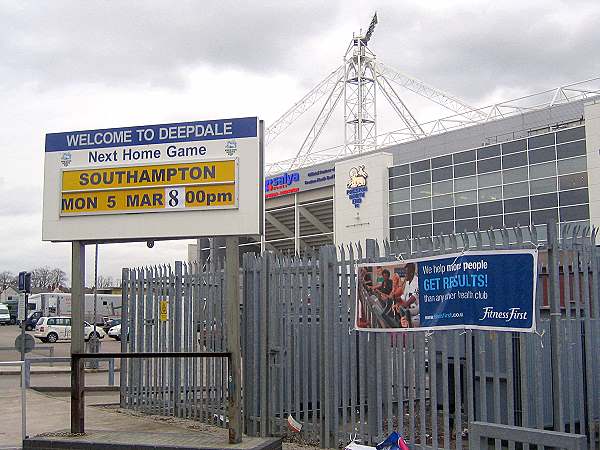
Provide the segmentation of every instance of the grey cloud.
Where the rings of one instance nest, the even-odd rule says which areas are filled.
[[[299,45],[335,20],[339,2],[268,2],[258,5],[254,2],[228,1],[194,1],[80,2],[64,1],[0,3],[0,52],[5,60],[0,66],[0,83],[7,85],[12,81],[30,82],[41,90],[72,82],[97,82],[111,86],[127,85],[172,86],[183,82],[182,74],[199,64],[222,68],[240,68],[257,72],[274,72],[286,69],[291,48]]]

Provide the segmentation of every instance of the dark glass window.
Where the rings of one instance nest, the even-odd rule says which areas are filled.
[[[503,156],[502,159],[503,168],[505,169],[527,165],[527,152],[520,152],[522,153],[517,153]]]
[[[410,180],[408,176],[401,176],[403,177],[390,178],[389,181],[389,190],[407,187],[410,185]]]
[[[519,197],[521,198],[516,198],[504,201],[504,212],[507,213],[529,210],[529,197]]]
[[[502,203],[501,201],[495,201],[493,202],[479,203],[479,215],[482,216],[502,214],[503,210]]]
[[[589,219],[589,208],[587,204],[586,205],[570,206],[571,207],[560,208],[560,220],[563,222],[579,220]]]
[[[445,208],[454,205],[453,196],[452,194],[445,194],[447,195],[434,196],[432,199],[432,206],[434,209],[439,208]]]
[[[532,137],[528,139],[528,149],[543,147],[547,146],[554,145],[555,142],[554,133],[551,133]]]
[[[406,164],[404,165],[391,167],[387,170],[389,170],[389,176],[391,177],[403,175],[407,175],[409,172],[409,166],[410,165]]]
[[[406,226],[410,226],[410,217],[409,213],[404,215],[390,216],[389,220],[390,224],[390,228],[394,228]]]
[[[389,201],[392,202],[397,202],[402,201],[409,200],[410,196],[410,189],[408,188],[402,188],[404,189],[399,189],[393,190],[389,192]]]
[[[556,134],[556,139],[558,144],[562,143],[581,139],[585,139],[585,127],[578,127],[577,128],[573,128],[561,131]]]
[[[560,202],[561,206],[570,205],[574,205],[584,203],[589,203],[589,198],[588,189],[579,189],[573,190],[568,191],[560,192]]]
[[[558,207],[557,198],[557,193],[548,193],[550,194],[536,195],[531,196],[531,209],[540,209],[554,207]]]
[[[529,212],[523,212],[525,213],[509,214],[504,216],[504,221],[506,226],[514,226],[521,225],[519,226],[529,225],[530,218],[529,217]]]
[[[423,225],[412,227],[412,231],[413,237],[427,237],[432,235],[432,226],[433,225],[429,224],[427,225]]]
[[[488,159],[477,162],[477,168],[479,173],[485,173],[490,172],[497,171],[501,169],[501,162],[499,157],[497,158]]]
[[[558,159],[584,155],[586,154],[586,148],[585,141],[577,141],[559,145],[557,145],[557,157]]]
[[[503,219],[502,215],[497,215],[499,216],[481,217],[479,220],[480,226],[480,230],[497,229],[502,228],[503,224]]]
[[[431,180],[431,173],[430,171],[427,171],[423,172],[415,173],[411,174],[411,184],[414,185],[429,183]]]
[[[454,166],[454,174],[455,178],[460,177],[471,175],[474,175],[476,172],[476,167],[474,162],[472,163],[462,164]]]
[[[410,227],[405,227],[407,228],[399,228],[390,230],[390,236],[391,240],[411,238]]]
[[[501,155],[500,154],[500,145],[490,145],[492,146],[487,146],[476,150],[477,154],[477,158],[480,159],[492,157]]]
[[[450,234],[454,232],[454,223],[452,222],[444,222],[440,223],[434,223],[433,227],[434,233],[435,235],[446,234]]]
[[[416,162],[410,164],[410,168],[412,173],[424,171],[430,169],[430,160],[429,159]]]
[[[551,209],[547,209],[535,211],[531,212],[532,222],[535,224],[543,224],[548,222],[552,223],[558,221],[558,211],[555,207]]]
[[[477,217],[477,205],[465,205],[467,206],[463,206],[455,207],[455,218],[458,219],[463,219],[468,218]]]
[[[529,160],[530,164],[534,164],[542,162],[552,161],[556,159],[555,147],[546,147],[527,152],[529,153]]]
[[[433,182],[451,179],[453,178],[453,171],[452,167],[443,167],[445,168],[437,169],[432,171],[432,180]]]
[[[454,213],[453,208],[444,208],[440,209],[437,209],[433,211],[433,218],[434,222],[446,221],[455,219],[454,218]]]
[[[467,162],[474,161],[476,157],[476,151],[474,150],[468,150],[470,151],[459,152],[461,153],[456,153],[453,155],[454,159],[454,164],[464,163]]]
[[[514,153],[526,150],[526,140],[522,139],[524,140],[519,140],[515,141],[502,143],[502,152],[504,155],[512,153]]]
[[[452,165],[452,155],[443,155],[445,156],[435,157],[437,158],[432,158],[431,163],[432,168],[438,168]]]
[[[476,231],[478,228],[478,221],[475,217],[474,219],[458,220],[457,220],[455,225],[456,229],[457,232],[472,231]]]
[[[423,211],[425,212],[413,213],[412,216],[412,224],[414,225],[418,225],[422,224],[431,223],[432,219],[432,215],[431,211]]]
[[[389,206],[389,211],[390,215],[393,215],[406,214],[410,213],[410,202],[408,201],[402,201],[404,202],[392,203]],[[399,192],[397,191],[391,191],[394,192]]]
[[[561,176],[559,178],[559,189],[562,190],[572,189],[584,187],[588,185],[587,176],[586,171],[581,173]]]

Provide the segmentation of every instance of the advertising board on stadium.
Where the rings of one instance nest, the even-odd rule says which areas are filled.
[[[46,138],[44,192],[43,241],[122,241],[228,235],[258,235],[262,229],[263,187],[263,157],[258,118],[242,118],[47,134]]]

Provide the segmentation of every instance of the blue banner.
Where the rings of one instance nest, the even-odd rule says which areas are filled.
[[[535,331],[535,299],[537,275],[537,250],[502,250],[473,252],[389,263],[360,265],[358,269],[356,329],[371,331],[407,331],[445,329],[482,329],[516,331]]]
[[[104,129],[77,131],[47,134],[45,152],[104,148],[126,146],[133,146],[170,143],[242,138],[258,136],[257,117],[224,119],[201,121]]]

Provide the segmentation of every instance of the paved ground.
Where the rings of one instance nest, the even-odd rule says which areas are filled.
[[[196,432],[205,434],[209,433],[216,439],[222,438],[225,442],[227,438],[227,430],[188,420],[177,419],[157,416],[148,416],[130,411],[122,411],[114,406],[91,406],[116,402],[118,397],[118,392],[107,394],[86,394],[86,429],[91,430],[107,430],[129,432],[191,433]],[[27,395],[27,429],[29,435],[34,435],[68,429],[70,421],[70,398],[66,396],[55,396],[28,390]],[[20,389],[0,389],[0,440],[0,448],[19,448],[21,440],[21,430]],[[306,447],[295,444],[284,444],[284,450],[312,450],[312,447]]]

